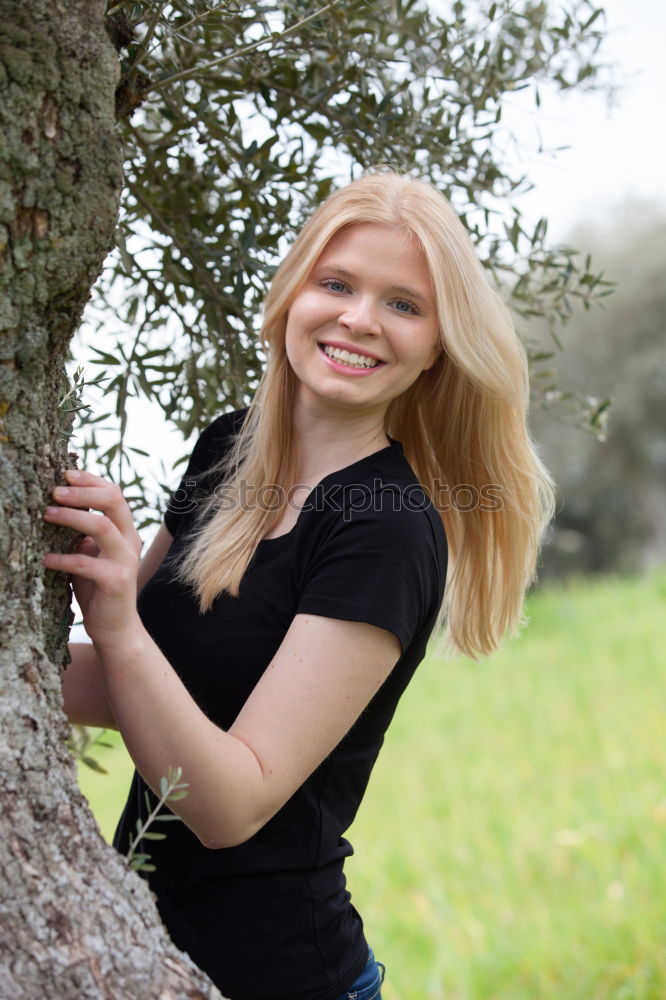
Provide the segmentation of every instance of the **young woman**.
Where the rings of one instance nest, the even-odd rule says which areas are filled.
[[[343,835],[355,816],[389,722],[439,620],[445,624],[452,646],[474,656],[488,653],[520,622],[524,591],[533,575],[540,537],[551,510],[551,484],[533,449],[526,429],[527,381],[525,357],[505,309],[488,283],[463,226],[444,198],[428,185],[390,173],[373,173],[334,194],[314,213],[275,276],[266,301],[263,335],[270,360],[249,410],[222,415],[203,432],[154,542],[139,565],[140,543],[122,495],[114,485],[85,471],[69,471],[45,517],[85,535],[75,555],[46,554],[45,566],[71,574],[92,646],[76,645],[65,679],[65,704],[71,721],[119,728],[137,769],[115,843],[123,851],[168,766],[182,766],[189,793],[172,807],[184,822],[168,824],[166,839],[145,845],[157,870],[148,877],[170,934],[233,1000],[330,1000],[379,997],[381,976],[344,883],[343,861],[353,850]]]

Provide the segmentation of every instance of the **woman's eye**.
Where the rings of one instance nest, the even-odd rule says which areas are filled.
[[[396,300],[393,305],[396,311],[407,314],[419,315],[419,311],[414,304],[406,300]]]
[[[347,289],[345,283],[338,279],[328,279],[322,282],[325,287],[331,291],[336,292],[343,292]]]

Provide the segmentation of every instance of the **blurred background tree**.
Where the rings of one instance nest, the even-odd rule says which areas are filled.
[[[584,255],[548,244],[546,219],[527,227],[520,213],[520,197],[530,186],[521,161],[527,152],[503,122],[503,108],[518,90],[530,89],[537,109],[542,87],[566,90],[608,86],[599,51],[603,35],[603,11],[589,0],[461,0],[435,8],[415,0],[255,0],[233,4],[202,0],[110,2],[108,25],[123,64],[116,102],[125,146],[125,191],[116,247],[96,288],[87,323],[73,348],[75,360],[87,364],[75,377],[74,408],[91,399],[84,384],[103,379],[103,392],[77,440],[84,464],[96,459],[102,471],[121,484],[144,525],[154,520],[161,492],[151,499],[142,467],[145,441],[130,441],[132,400],[149,400],[185,438],[223,410],[246,402],[257,383],[264,357],[256,336],[262,296],[275,264],[304,218],[333,187],[372,166],[387,165],[426,177],[448,196],[464,220],[493,279],[502,286],[519,318],[537,315],[554,331],[577,299],[587,304],[606,288]],[[536,371],[543,363],[541,348],[532,354]],[[164,463],[169,477],[177,454]]]
[[[561,419],[552,420],[552,409],[535,408],[532,421],[536,438],[542,443],[544,458],[558,483],[561,501],[550,542],[545,549],[543,577],[576,572],[637,572],[666,562],[666,287],[666,215],[651,204],[623,204],[602,224],[576,228],[570,239],[588,248],[616,288],[601,308],[574,314],[562,334],[563,350],[553,358],[554,382],[544,385],[543,402],[557,406]],[[598,419],[600,437],[590,435],[564,418],[571,401],[565,388],[611,399],[608,423]],[[542,326],[539,334],[546,349],[552,341]],[[538,329],[530,331],[538,339]]]

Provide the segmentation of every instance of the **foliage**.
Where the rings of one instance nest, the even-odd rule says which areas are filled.
[[[189,784],[181,781],[183,771],[181,767],[169,767],[167,775],[160,778],[160,796],[155,805],[152,809],[148,791],[144,792],[147,817],[143,822],[138,818],[136,822],[136,833],[130,845],[127,855],[127,863],[131,869],[146,872],[155,871],[155,866],[150,863],[150,854],[137,850],[143,840],[161,840],[166,838],[166,834],[161,832],[149,830],[155,821],[177,821],[180,817],[170,812],[161,812],[163,806],[168,802],[174,802],[186,797]]]
[[[107,730],[96,730],[80,725],[75,725],[71,727],[68,743],[68,747],[73,757],[92,770],[98,773],[107,774],[107,771],[91,753],[96,747],[110,748],[111,744],[105,739]]]
[[[170,2],[118,0],[109,4],[107,22],[123,62],[117,102],[126,151],[126,188],[115,252],[98,286],[86,346],[92,372],[105,374],[105,410],[87,419],[87,445],[101,451],[95,430],[117,418],[121,434],[100,456],[104,469],[127,488],[139,485],[125,441],[129,397],[148,397],[186,437],[225,407],[242,405],[257,383],[264,358],[256,335],[262,297],[276,261],[305,216],[336,184],[370,166],[389,165],[428,178],[449,197],[470,230],[484,262],[522,317],[542,315],[553,330],[570,314],[575,299],[587,305],[606,290],[602,278],[570,248],[549,247],[545,218],[530,232],[522,220],[518,200],[530,182],[508,151],[512,138],[502,122],[503,107],[519,89],[531,88],[537,106],[542,86],[564,90],[603,85],[599,55],[604,13],[589,0],[457,0],[442,13],[418,0],[223,0],[174,0]]]

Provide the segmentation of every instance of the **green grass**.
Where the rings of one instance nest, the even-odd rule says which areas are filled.
[[[349,835],[357,852],[347,865],[348,884],[376,955],[388,965],[384,1000],[664,1000],[666,989],[666,665],[660,633],[666,618],[666,572],[641,580],[579,581],[541,591],[528,603],[529,624],[520,637],[487,662],[445,661],[434,652],[420,667],[396,714],[359,816]],[[107,837],[122,804],[129,770],[120,748],[96,754],[112,773],[107,777],[85,774],[85,789]]]

